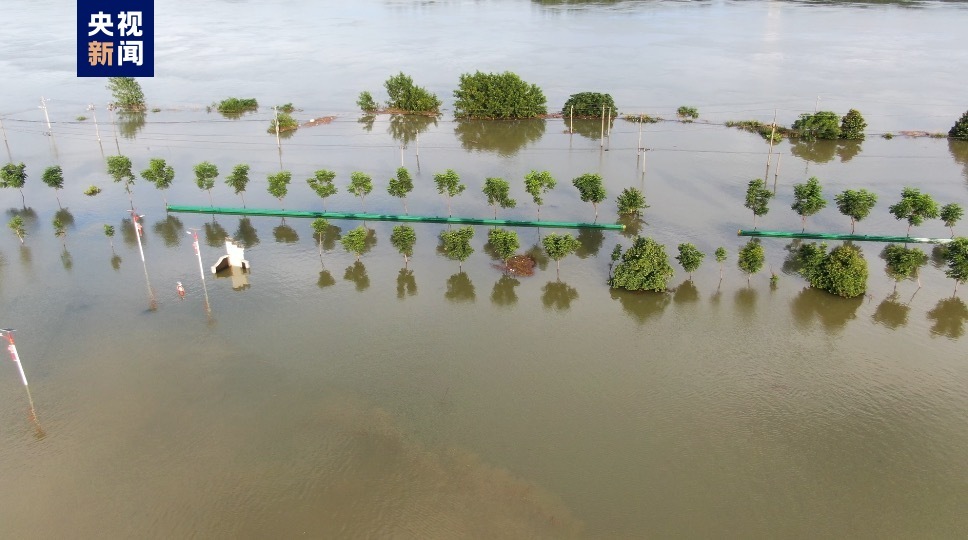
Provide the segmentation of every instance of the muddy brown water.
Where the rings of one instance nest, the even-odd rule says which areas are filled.
[[[903,130],[946,131],[964,109],[966,48],[956,46],[968,12],[956,3],[519,2],[208,3],[158,6],[157,77],[142,82],[153,114],[121,119],[115,143],[102,81],[73,78],[73,15],[51,2],[14,1],[5,7],[13,22],[0,45],[2,111],[12,159],[28,164],[25,210],[15,189],[0,193],[5,220],[22,214],[29,234],[23,247],[9,231],[0,235],[0,326],[14,327],[35,407],[33,413],[12,362],[0,363],[0,535],[12,537],[592,537],[961,537],[968,528],[968,373],[965,338],[968,310],[933,254],[918,292],[913,281],[894,286],[884,273],[879,244],[860,244],[870,267],[869,296],[847,301],[807,288],[788,258],[790,241],[764,239],[768,264],[749,284],[735,266],[736,230],[752,225],[742,200],[747,180],[764,175],[767,146],[758,136],[716,125],[728,119],[791,120],[815,108],[863,111],[872,134],[864,143],[778,144],[777,196],[760,228],[798,230],[791,185],[817,175],[827,194],[865,186],[881,198],[860,233],[901,234],[905,227],[886,212],[905,185],[917,185],[943,202],[968,203],[968,144],[928,138],[882,139],[876,134]],[[209,159],[223,172],[212,196],[220,207],[242,203],[221,181],[235,163],[252,165],[248,207],[279,207],[266,192],[266,175],[284,168],[294,173],[284,208],[322,209],[304,181],[319,167],[336,171],[340,192],[325,203],[328,210],[359,210],[362,204],[345,191],[350,171],[365,170],[376,182],[365,209],[389,214],[403,209],[384,189],[402,159],[417,184],[408,206],[411,214],[444,215],[447,202],[434,190],[432,174],[453,167],[468,187],[453,203],[454,215],[492,216],[480,191],[486,176],[506,177],[519,204],[498,216],[532,220],[538,213],[522,185],[530,169],[550,170],[559,182],[540,209],[543,219],[593,220],[593,208],[579,200],[570,180],[584,172],[601,172],[609,195],[598,220],[615,223],[614,196],[627,186],[643,188],[651,208],[624,233],[581,230],[582,249],[560,265],[539,256],[534,277],[502,276],[485,245],[487,228],[478,227],[463,269],[437,252],[438,225],[418,225],[415,255],[406,267],[389,242],[392,223],[370,222],[369,250],[358,263],[336,240],[356,223],[337,220],[323,238],[322,263],[312,229],[306,220],[164,213],[162,194],[138,179],[133,200],[145,217],[146,277],[127,215],[128,196],[104,175],[103,156],[122,151],[140,171],[151,157],[163,157],[177,169],[174,186],[164,195],[171,203],[205,205],[209,196],[194,185],[190,167]],[[672,117],[679,104],[698,107],[696,123],[661,122],[644,126],[645,166],[637,155],[638,125],[616,120],[606,150],[600,149],[597,122],[576,124],[573,136],[564,121],[456,122],[451,118],[360,118],[351,105],[362,88],[380,98],[382,80],[401,69],[440,95],[449,109],[459,73],[510,69],[544,88],[552,109],[580,89],[610,91],[623,111]],[[657,238],[672,255],[678,242],[694,242],[708,257],[690,281],[679,268],[667,294],[631,294],[607,289],[609,254],[616,243],[629,244],[633,230]],[[200,229],[204,265],[215,263],[225,234],[244,240],[253,270],[244,280],[207,276],[211,313],[207,314],[188,228]],[[265,105],[292,101],[301,121],[333,115],[333,122],[294,132],[277,152]],[[230,95],[258,97],[261,111],[229,122],[203,106]],[[807,227],[831,233],[850,230],[831,202]],[[55,162],[66,171],[61,210],[39,174]],[[521,228],[522,253],[550,230]],[[36,107],[40,95],[50,98],[53,138]],[[722,282],[712,252],[720,245],[731,253]],[[914,229],[918,236],[949,236],[940,221]],[[94,134],[87,103],[99,103],[100,148]],[[52,234],[55,214],[69,226],[64,243]],[[105,191],[93,199],[80,194],[91,183]],[[116,226],[113,251],[102,225]],[[768,282],[770,267],[781,277],[775,289]]]

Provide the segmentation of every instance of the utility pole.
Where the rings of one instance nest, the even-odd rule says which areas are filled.
[[[777,113],[775,108],[771,131],[770,140],[770,144],[767,163],[766,166],[766,170],[764,178],[764,182],[768,181],[769,172],[770,164],[772,157],[772,152],[776,127],[776,115]]]
[[[207,290],[205,275],[202,261],[200,253],[199,241],[197,232],[198,228],[190,228],[186,233],[193,236],[193,247],[198,260],[200,275],[202,280],[205,299],[205,304],[206,310],[209,314],[211,311]]]
[[[113,108],[109,107],[108,109],[110,113],[112,126],[118,154],[119,155],[121,154],[118,140],[116,123],[114,119]]]
[[[149,297],[149,309],[153,311],[156,309],[156,303],[153,291],[150,284],[142,243],[140,239],[143,232],[143,227],[139,220],[145,217],[144,215],[140,215],[133,209],[127,211],[132,215],[132,222],[137,241],[140,255],[143,264],[146,281],[147,290]]]
[[[41,104],[40,108],[42,108],[44,112],[45,117],[48,130],[47,135],[50,136],[52,135],[52,130],[46,105],[46,101],[44,97],[40,97]]]
[[[818,112],[819,108],[820,95],[818,95],[816,99],[815,108],[815,113]]]
[[[7,348],[14,363],[16,363],[24,386],[27,387],[28,383],[19,355],[17,351],[13,336],[14,329],[5,328],[0,330],[0,336],[5,337],[8,342]]]
[[[777,187],[778,176],[780,168],[780,161],[782,154],[778,154],[777,163],[776,165],[774,177],[774,195],[775,195]]]
[[[604,148],[604,137],[605,115],[605,106],[603,103],[602,108],[602,119],[601,123],[600,142],[600,148]]]
[[[10,150],[5,130],[2,123],[2,119],[0,119],[0,131],[3,135],[4,141],[8,154],[8,161],[12,162],[12,154]]]
[[[99,131],[99,127],[98,122],[96,116],[96,108],[94,104],[89,104],[87,110],[91,111],[94,120],[96,132],[96,136],[100,145],[101,139]]]
[[[273,109],[275,112],[275,133],[277,141],[277,147],[281,153],[281,145],[279,125],[279,119],[278,106],[274,106]]]

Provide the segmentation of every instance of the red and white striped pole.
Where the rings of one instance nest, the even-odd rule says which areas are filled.
[[[5,337],[8,342],[7,348],[10,353],[12,359],[17,365],[24,386],[28,386],[28,382],[24,372],[14,340],[13,335],[14,329],[0,329],[0,336]]]
[[[199,239],[197,233],[198,229],[191,229],[186,233],[192,235],[193,239],[193,247],[199,264],[200,276],[202,281],[206,307],[206,311],[210,313],[210,305],[207,292],[207,288],[203,264],[200,253]]]

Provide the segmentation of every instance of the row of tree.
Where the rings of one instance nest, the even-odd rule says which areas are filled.
[[[940,206],[930,195],[915,188],[905,187],[902,191],[900,200],[889,207],[889,212],[898,220],[907,221],[907,236],[910,236],[911,227],[921,225],[928,219],[941,219],[951,231],[951,237],[955,235],[953,228],[964,216],[964,209],[958,203],[950,203]],[[855,224],[868,216],[878,200],[877,195],[865,189],[853,190],[849,189],[835,195],[834,199],[839,212],[851,220],[851,234],[855,233]],[[803,230],[805,230],[806,219],[826,208],[828,202],[823,196],[821,184],[816,177],[811,177],[807,182],[794,184],[794,201],[791,207],[802,219]],[[774,196],[774,192],[768,189],[762,179],[753,179],[748,184],[744,206],[752,211],[754,228],[756,224],[756,218],[767,214],[769,210],[769,202]]]
[[[826,244],[810,243],[799,246],[795,255],[798,273],[806,279],[811,286],[843,297],[855,297],[866,293],[868,275],[867,264],[859,248],[847,242],[829,251]],[[650,238],[637,236],[629,248],[623,251],[622,246],[617,244],[612,253],[613,270],[608,283],[611,287],[637,291],[666,291],[674,272],[663,245]],[[906,279],[917,279],[920,288],[919,270],[927,261],[927,256],[919,249],[891,244],[884,249],[887,274],[897,282]],[[947,265],[946,275],[955,281],[955,294],[959,283],[968,281],[968,237],[959,237],[942,246],[942,256]],[[765,252],[758,239],[752,239],[741,248],[737,255],[737,266],[749,278],[762,269],[765,261]],[[679,244],[676,259],[685,271],[691,274],[700,267],[705,255],[691,243]],[[729,256],[724,246],[715,250],[716,261],[720,264],[720,280],[723,274],[723,265]],[[778,279],[776,274],[771,274],[771,283]]]

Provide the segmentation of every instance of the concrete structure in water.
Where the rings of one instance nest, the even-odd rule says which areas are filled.
[[[225,243],[227,254],[220,257],[218,261],[211,268],[212,273],[219,277],[217,273],[227,270],[227,272],[223,272],[223,277],[227,274],[232,280],[232,287],[236,290],[241,290],[249,287],[247,272],[250,268],[250,263],[244,257],[244,248],[227,237]]]

